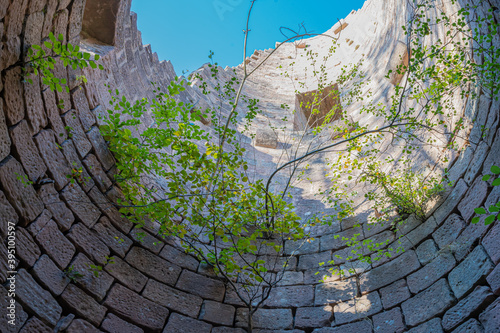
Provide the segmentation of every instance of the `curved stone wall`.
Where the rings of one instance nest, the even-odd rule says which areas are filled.
[[[100,118],[111,98],[104,84],[123,93],[131,100],[152,95],[149,81],[165,85],[176,76],[172,64],[158,59],[149,46],[143,46],[129,0],[0,0],[0,234],[5,241],[0,244],[0,276],[2,300],[0,332],[244,332],[246,310],[231,291],[193,258],[180,251],[174,243],[156,236],[157,226],[148,224],[143,242],[129,221],[122,217],[111,203],[120,196],[120,190],[113,186],[114,160],[98,130]],[[345,244],[333,235],[349,236],[359,232],[367,239],[396,239],[389,226],[353,228],[353,220],[347,220],[330,228],[314,230],[316,240],[301,248],[279,287],[275,288],[265,306],[256,313],[253,326],[260,332],[500,332],[500,225],[470,224],[474,207],[487,206],[500,200],[499,186],[494,189],[480,179],[493,164],[500,165],[500,103],[483,95],[478,102],[464,106],[473,123],[470,134],[480,144],[464,145],[464,152],[450,160],[450,177],[458,183],[423,223],[411,220],[403,228],[406,252],[370,266],[355,264],[357,275],[346,278],[329,277],[325,283],[318,283],[317,264],[328,260],[345,249]],[[105,71],[83,71],[90,81],[81,85],[78,71],[59,69],[59,76],[69,78],[71,93],[55,93],[37,82],[32,85],[23,82],[18,64],[30,44],[40,44],[51,31],[64,34],[65,39],[101,55]],[[391,52],[400,37],[404,1],[385,1],[369,0],[361,10],[353,13],[331,30],[342,26],[346,35],[368,16],[374,20],[365,37],[355,33],[347,43],[355,57],[386,62],[371,73],[373,78],[381,77]],[[248,95],[260,98],[272,121],[279,110],[278,99],[292,105],[293,89],[282,84],[273,68],[297,55],[295,45],[285,46],[270,62],[264,73],[253,78],[246,89]],[[247,139],[249,152],[257,162],[254,166],[256,177],[264,177],[258,172],[276,164],[275,153],[269,149],[255,149]],[[18,272],[15,276],[15,325],[9,325],[6,314],[13,269]],[[16,267],[8,267],[9,248],[8,233],[14,223],[15,227]],[[193,85],[179,97],[187,103],[202,100],[201,92]],[[67,177],[73,168],[80,168],[89,180],[84,183],[71,183]],[[319,209],[313,199],[305,194],[301,197],[304,216],[312,209]],[[106,256],[113,256],[116,262],[105,265],[97,279],[87,267],[106,263]],[[271,50],[256,52],[248,61],[250,66],[264,58]],[[224,79],[241,74],[240,68],[221,70]],[[116,20],[111,25],[107,18],[95,14],[99,11],[116,13]],[[483,12],[500,3],[491,0],[481,2]],[[313,38],[308,42],[321,48],[321,42]],[[207,68],[197,71],[209,80]],[[479,135],[482,125],[487,128],[486,136]],[[63,99],[64,109],[57,108],[57,101]],[[89,25],[99,26],[100,30],[89,30]],[[22,186],[19,177],[31,182]],[[294,243],[287,243],[285,249],[293,249]],[[367,216],[360,214],[355,218],[362,221]],[[500,14],[497,8],[494,12],[498,22]]]

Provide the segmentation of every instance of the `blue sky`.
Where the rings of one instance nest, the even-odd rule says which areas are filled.
[[[244,34],[243,33],[251,0],[132,0],[132,10],[138,14],[138,26],[142,33],[143,43],[152,45],[153,51],[158,53],[160,60],[171,60],[179,76],[183,70],[192,71],[209,61],[208,56],[210,50],[215,52],[214,60],[223,66],[235,66],[242,63]],[[309,32],[322,33],[332,27],[338,20],[347,16],[351,11],[362,7],[364,0],[257,0],[251,17],[248,49],[249,55],[256,49],[274,48],[275,42],[285,40],[280,31],[281,26],[297,29],[302,21]]]

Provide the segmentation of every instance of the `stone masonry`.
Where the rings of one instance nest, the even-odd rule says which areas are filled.
[[[165,87],[176,75],[171,63],[159,60],[149,45],[143,45],[135,14],[130,12],[130,0],[0,0],[0,235],[6,241],[8,222],[15,224],[17,237],[16,318],[15,325],[8,324],[5,312],[8,289],[7,241],[0,243],[0,283],[1,303],[0,332],[111,332],[184,332],[245,333],[248,311],[224,283],[192,257],[184,253],[172,242],[157,235],[154,227],[144,229],[145,237],[141,243],[133,225],[121,215],[113,204],[120,195],[120,189],[114,185],[114,159],[98,129],[111,99],[106,83],[112,91],[117,89],[131,101],[152,96],[151,80]],[[361,239],[395,239],[388,227],[354,227],[355,222],[346,220],[327,229],[316,230],[315,240],[294,253],[294,242],[286,243],[285,250],[296,255],[280,284],[254,316],[255,332],[325,333],[404,332],[500,332],[500,224],[470,224],[476,206],[486,206],[499,200],[500,194],[481,179],[493,164],[500,165],[500,104],[483,96],[477,106],[464,105],[465,115],[471,122],[471,136],[486,128],[476,143],[464,147],[462,154],[451,159],[449,166],[457,185],[436,207],[425,222],[408,222],[404,231],[408,243],[405,252],[373,265],[351,262],[337,262],[342,268],[354,266],[357,276],[328,276],[317,264],[330,261],[347,248],[346,244],[333,236],[359,234]],[[381,82],[381,91],[392,86],[377,70],[384,71],[386,63],[397,64],[407,56],[400,27],[404,24],[405,0],[367,0],[364,7],[330,29],[350,41],[344,44],[347,59],[364,57],[374,68],[370,75]],[[52,92],[37,79],[31,85],[23,81],[19,64],[30,45],[43,43],[51,32],[64,35],[64,40],[101,55],[105,71],[57,69],[58,75],[68,79],[71,92]],[[273,119],[279,118],[279,99],[284,98],[293,104],[293,89],[279,80],[276,67],[296,60],[291,55],[304,50],[289,44],[278,52],[249,83],[245,93],[266,103]],[[272,149],[257,150],[248,139],[248,149],[260,157],[254,167],[257,172],[267,172],[281,148],[273,138]],[[199,89],[194,84],[179,96],[183,102],[207,104]],[[486,12],[492,7],[496,20],[500,21],[499,0],[482,1],[479,11]],[[272,50],[262,50],[245,61],[250,66],[260,63]],[[81,168],[85,181],[72,182],[67,178],[73,168]],[[329,48],[314,39],[306,44],[323,52]],[[317,203],[303,197],[304,213]],[[221,75],[228,79],[234,75],[233,68],[221,69]],[[90,265],[103,265],[98,278],[89,269]],[[197,71],[210,81],[206,66]],[[85,84],[75,78],[82,74],[89,79]],[[366,27],[366,35],[355,31],[357,26]],[[106,256],[115,256],[115,263],[107,263]],[[211,123],[205,122],[199,125],[208,130]],[[242,72],[241,65],[234,69],[239,76]],[[447,11],[454,12],[454,8],[442,4]],[[363,225],[367,217],[356,216]],[[324,272],[328,281],[319,283]],[[491,47],[500,47],[497,38]],[[63,102],[63,108],[56,107],[59,100]],[[393,76],[393,84],[402,78]]]

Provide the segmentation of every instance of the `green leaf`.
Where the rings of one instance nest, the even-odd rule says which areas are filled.
[[[492,213],[499,212],[500,210],[500,208],[496,207],[495,205],[491,205],[488,210],[490,210],[488,211]]]
[[[54,44],[57,40],[52,32],[50,32],[49,34],[49,38]]]
[[[480,218],[478,217],[474,217],[471,222],[473,224],[477,224],[479,222]]]
[[[496,216],[495,215],[491,215],[487,217],[485,221],[485,225],[489,225],[493,223],[495,219]]]
[[[64,38],[63,34],[59,34],[58,37],[59,40],[62,41],[64,40]]]
[[[483,181],[488,181],[491,177],[491,175],[484,175],[482,178]]]
[[[475,213],[480,214],[482,215],[487,213],[485,209],[482,207],[478,207],[480,208],[476,208],[474,209]]]
[[[100,59],[100,55],[97,54],[94,56],[94,60],[97,61]]]
[[[84,54],[83,52],[83,57],[85,60],[89,60],[90,58],[90,53],[85,52]]]
[[[499,167],[495,165],[494,164],[491,168],[491,172],[494,174],[499,175],[500,173],[500,167]]]
[[[500,178],[498,178],[494,180],[492,184],[492,186],[500,186]]]
[[[52,43],[51,43],[47,41],[45,41],[44,44],[46,48],[51,49],[52,49],[53,46]]]

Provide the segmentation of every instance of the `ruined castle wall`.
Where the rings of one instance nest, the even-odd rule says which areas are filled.
[[[108,88],[117,89],[131,100],[152,96],[150,81],[165,85],[176,76],[172,64],[159,59],[149,46],[143,46],[135,14],[130,14],[130,0],[99,1],[117,14],[115,25],[104,24],[105,36],[99,36],[97,31],[85,31],[86,0],[0,0],[0,236],[7,241],[9,222],[16,225],[17,262],[14,268],[7,266],[8,241],[0,243],[1,332],[94,332],[244,332],[238,327],[245,327],[245,309],[235,295],[195,260],[155,234],[157,226],[147,225],[145,240],[141,242],[132,224],[121,216],[111,202],[120,197],[120,190],[113,186],[114,160],[98,130],[100,114],[105,112],[111,98]],[[300,250],[280,286],[273,291],[264,308],[255,313],[255,326],[263,332],[302,332],[324,327],[317,332],[443,332],[498,332],[500,305],[498,298],[500,294],[500,223],[470,225],[474,208],[495,203],[500,199],[499,186],[494,189],[481,179],[493,164],[500,165],[499,103],[483,95],[476,104],[470,105],[470,118],[476,120],[470,134],[480,144],[470,144],[451,166],[450,173],[457,185],[425,222],[411,221],[404,227],[406,252],[373,265],[356,267],[360,276],[343,279],[332,277],[322,284],[316,274],[318,262],[326,262],[346,248],[344,243],[333,238],[335,234],[350,237],[354,232],[352,220],[326,230],[319,230],[315,241]],[[54,93],[35,80],[33,85],[23,82],[19,63],[30,44],[40,44],[51,31],[64,34],[65,39],[101,55],[105,71],[78,71],[59,69],[58,75],[69,78],[71,93]],[[7,271],[16,270],[16,326],[9,325],[4,314],[9,286]],[[370,228],[364,226],[361,237],[376,240],[396,237],[386,228]],[[380,24],[390,27],[390,17],[397,15],[397,6],[387,5]],[[67,176],[79,168],[89,180],[83,184],[70,182]],[[179,98],[195,102],[200,98],[200,91],[190,88]],[[89,264],[105,266],[97,279],[88,269]],[[71,280],[62,272],[70,270],[84,275]],[[483,0],[483,12],[500,3]],[[358,16],[373,7],[376,0],[369,0]],[[76,78],[84,73],[89,81],[84,85]],[[105,264],[107,255],[115,257],[115,264]],[[489,130],[484,137],[479,134],[483,124]],[[59,99],[65,101],[63,110],[56,107]],[[265,51],[253,60],[264,59]],[[373,48],[367,55],[378,53]]]

